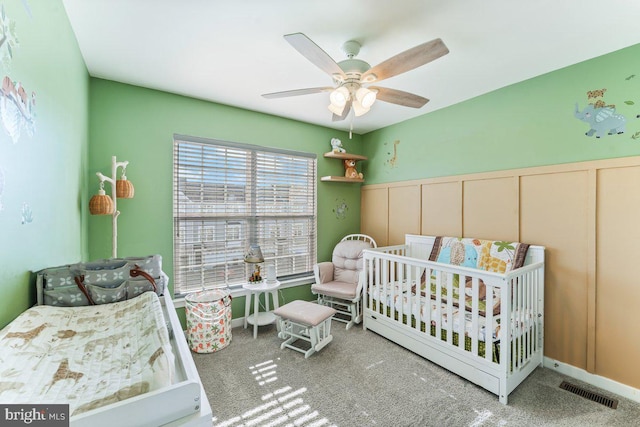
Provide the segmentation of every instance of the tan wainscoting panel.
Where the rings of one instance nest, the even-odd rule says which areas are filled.
[[[425,235],[444,236],[462,236],[462,181],[454,181],[448,182],[425,184],[422,185],[422,203],[421,234]]]
[[[637,269],[640,263],[640,167],[625,167],[598,171],[597,202],[597,253],[596,352],[595,361],[597,374],[640,388],[640,370],[637,365],[640,358],[640,275]]]
[[[546,269],[545,276],[545,355],[583,369],[587,370],[587,297],[588,224],[589,180],[587,171],[571,172],[524,176],[520,179],[520,241],[545,246]]]
[[[388,188],[384,187],[377,188],[362,188],[361,195],[361,233],[369,235],[374,238],[378,246],[388,246],[388,229],[389,205]]]
[[[388,245],[404,244],[406,234],[420,234],[420,211],[421,205],[420,190],[420,186],[416,184],[408,186],[395,186],[389,188],[389,204],[388,241]]]
[[[640,277],[636,270],[640,257],[640,156],[490,172],[363,186],[362,227],[376,238],[393,235],[392,239],[379,241],[381,246],[402,241],[400,234],[417,228],[410,215],[416,215],[422,235],[451,235],[517,241],[546,246],[545,293],[545,356],[640,390],[640,369],[635,368],[640,357]],[[416,193],[420,203],[415,206]]]
[[[518,208],[517,177],[506,177],[504,178],[465,180],[463,186],[463,231],[464,237],[470,237],[497,240],[518,241]]]

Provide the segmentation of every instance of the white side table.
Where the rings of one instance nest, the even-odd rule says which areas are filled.
[[[249,283],[243,285],[244,289],[251,292],[245,298],[246,302],[245,307],[244,328],[246,329],[248,323],[254,326],[253,334],[255,339],[257,335],[258,326],[268,325],[275,322],[276,317],[269,308],[269,293],[273,302],[274,309],[279,308],[277,289],[281,284],[277,280],[271,284],[264,281],[257,284]],[[265,292],[265,311],[260,313],[259,295]],[[250,315],[251,300],[251,296],[253,296],[254,303],[253,305],[254,309]]]

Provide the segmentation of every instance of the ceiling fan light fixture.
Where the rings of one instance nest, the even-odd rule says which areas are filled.
[[[332,106],[339,107],[345,107],[346,103],[349,98],[349,93],[348,89],[342,86],[331,92],[330,97],[330,101]]]
[[[369,107],[364,107],[357,98],[352,103],[353,110],[356,117],[362,116],[363,115],[367,113],[370,109]]]
[[[368,110],[374,103],[376,99],[376,92],[363,87],[360,87],[356,92],[356,100],[360,103],[362,107]]]
[[[342,116],[343,113],[346,106],[346,104],[340,107],[333,104],[329,104],[328,109],[334,114],[338,116]]]

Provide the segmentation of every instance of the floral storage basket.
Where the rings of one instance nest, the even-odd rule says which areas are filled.
[[[218,351],[226,347],[232,340],[231,322],[232,318],[231,303],[232,298],[228,290],[219,289],[191,293],[185,297],[185,306],[187,333],[187,340],[191,350],[197,353],[210,353]]]

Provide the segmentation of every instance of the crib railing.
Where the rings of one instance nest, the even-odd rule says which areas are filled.
[[[543,340],[543,284],[544,262],[537,262],[504,274],[495,273],[464,267],[439,263],[410,257],[411,248],[405,244],[368,250],[364,251],[363,289],[364,310],[369,310],[403,325],[406,329],[425,334],[427,339],[437,342],[462,355],[500,365],[508,372],[514,372],[529,363],[532,357],[540,357]],[[499,323],[494,336],[494,321]]]

